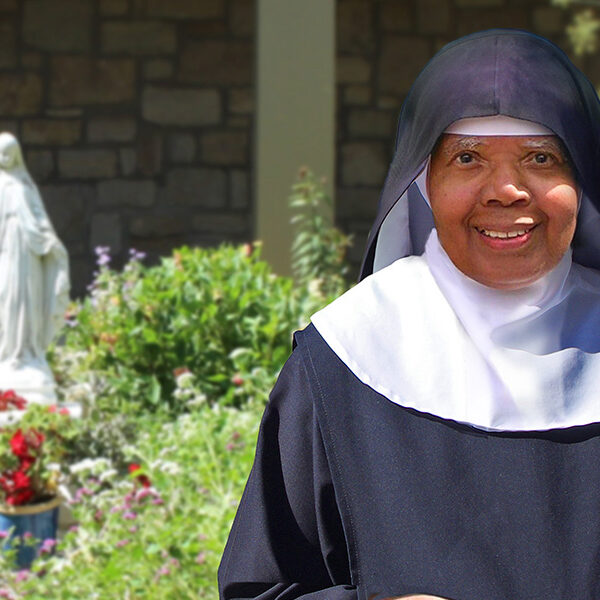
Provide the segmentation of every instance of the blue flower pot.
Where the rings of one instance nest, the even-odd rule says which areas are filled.
[[[55,498],[47,502],[38,504],[19,506],[0,506],[0,531],[8,533],[8,537],[5,538],[2,548],[6,551],[16,545],[17,549],[16,558],[16,566],[21,569],[29,568],[37,554],[44,540],[51,539],[56,539],[58,524],[58,514],[61,498]],[[15,544],[16,538],[20,538],[20,542]],[[31,538],[29,542],[27,538]]]

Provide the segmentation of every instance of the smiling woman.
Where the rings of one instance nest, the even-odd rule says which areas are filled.
[[[575,230],[578,200],[578,191],[570,162],[556,136],[529,137],[525,136],[463,136],[455,134],[444,134],[432,154],[428,183],[428,188],[435,226],[441,244],[455,266],[467,276],[487,286],[503,289],[515,289],[531,284],[556,266],[570,246]]]
[[[494,30],[466,37],[444,47],[419,75],[401,110],[396,149],[366,249],[360,283],[314,316],[311,325],[295,336],[296,346],[272,393],[262,424],[255,461],[220,567],[220,589],[222,599],[293,600],[361,600],[445,598],[455,600],[596,600],[600,595],[600,404],[598,400],[600,358],[600,105],[593,87],[556,46],[523,31]]]

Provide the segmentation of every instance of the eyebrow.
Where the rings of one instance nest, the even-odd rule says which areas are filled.
[[[541,136],[537,137],[533,136],[523,142],[523,146],[527,149],[536,150],[545,150],[552,151],[559,154],[563,158],[568,160],[569,155],[562,142],[558,136]],[[485,145],[480,136],[460,136],[449,134],[445,134],[449,137],[456,138],[451,140],[449,144],[445,146],[443,150],[445,154],[451,154],[463,150],[475,150]]]

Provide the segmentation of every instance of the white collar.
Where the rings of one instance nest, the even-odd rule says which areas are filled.
[[[472,281],[446,262],[443,251],[431,240],[426,256],[404,258],[370,276],[311,318],[313,324],[334,352],[361,381],[396,404],[486,430],[513,431],[543,430],[583,425],[600,421],[597,375],[600,370],[600,340],[596,334],[600,329],[600,273],[570,263],[570,254],[538,284],[511,297]],[[449,267],[451,271],[439,286],[436,276]],[[486,308],[474,311],[485,295]]]

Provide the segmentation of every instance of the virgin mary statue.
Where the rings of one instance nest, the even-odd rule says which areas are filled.
[[[20,146],[16,138],[9,133],[0,133],[0,390],[13,389],[31,402],[55,402],[54,381],[45,357],[47,346],[62,324],[69,297],[68,255],[65,248],[57,236],[44,208],[39,192],[25,166]]]

